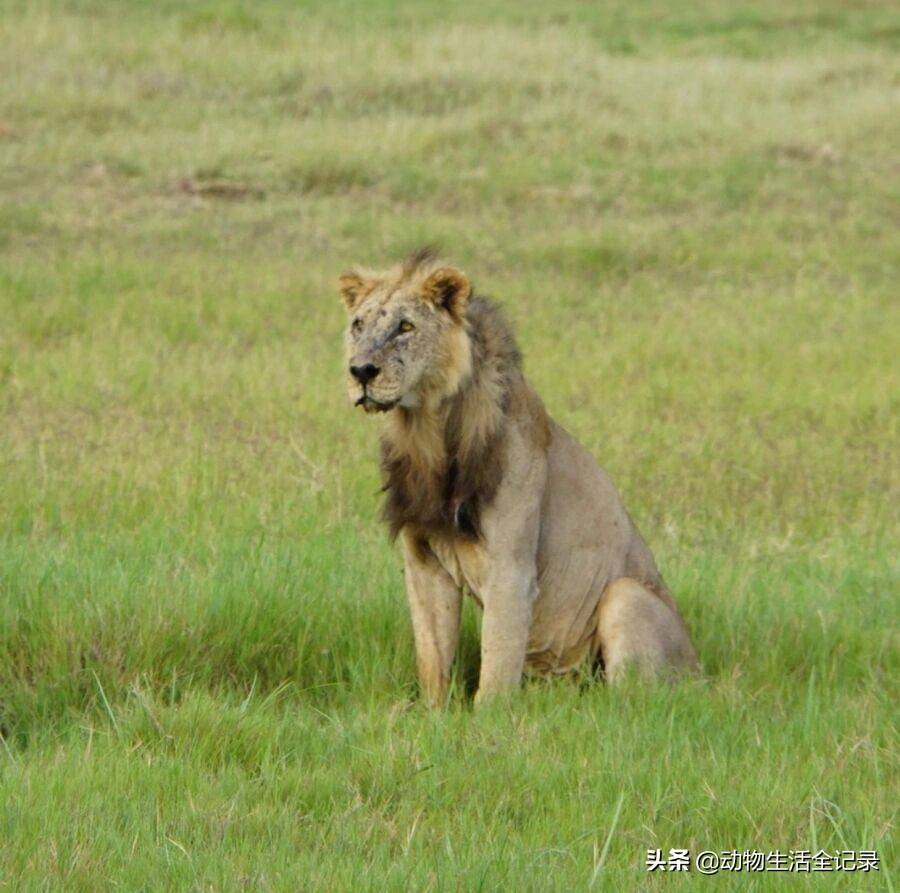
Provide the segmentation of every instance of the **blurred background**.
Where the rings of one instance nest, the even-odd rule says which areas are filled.
[[[383,884],[533,884],[537,866],[553,865],[544,889],[641,880],[643,846],[840,844],[882,846],[890,820],[890,690],[896,691],[896,515],[900,36],[896,5],[886,2],[413,2],[131,2],[0,2],[0,734],[1,865],[15,876],[73,884],[259,885],[290,888],[301,867],[314,884],[348,884],[364,863]],[[424,243],[437,243],[515,322],[529,375],[553,416],[590,448],[614,478],[684,609],[709,676],[704,694],[638,692],[628,704],[565,682],[531,688],[519,709],[471,725],[464,690],[477,671],[477,615],[468,611],[458,694],[444,719],[405,712],[416,687],[400,565],[378,520],[377,422],[352,410],[344,392],[338,273],[355,263],[383,266]],[[465,792],[479,778],[497,811],[480,811]],[[711,743],[701,756],[667,727]],[[654,755],[665,751],[672,775],[661,776]]]

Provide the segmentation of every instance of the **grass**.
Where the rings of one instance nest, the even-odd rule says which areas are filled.
[[[893,889],[896,884],[897,731],[897,380],[900,34],[889,2],[640,3],[232,2],[37,2],[0,5],[0,799],[0,885],[25,889],[643,889],[646,849],[878,849],[878,874],[796,877],[797,888]],[[519,332],[528,371],[554,416],[589,446],[616,480],[681,603],[705,666],[705,680],[673,688],[534,681],[510,702],[473,713],[467,693],[477,666],[477,614],[469,605],[455,696],[444,714],[418,706],[399,561],[379,524],[374,422],[352,412],[343,392],[336,274],[352,262],[385,262],[424,241],[436,241],[506,307]],[[779,875],[722,875],[727,889],[781,890]],[[695,873],[652,881],[662,887],[703,884]]]

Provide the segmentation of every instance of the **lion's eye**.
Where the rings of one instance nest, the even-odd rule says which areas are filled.
[[[357,318],[352,321],[351,328],[354,333],[359,333],[362,328],[362,320],[359,318]]]
[[[407,333],[411,331],[415,328],[413,324],[407,320],[403,320],[399,323],[398,330],[401,333]]]

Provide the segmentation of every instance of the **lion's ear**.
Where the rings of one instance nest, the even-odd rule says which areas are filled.
[[[446,310],[458,321],[462,320],[471,292],[470,282],[464,273],[454,267],[442,267],[429,275],[422,286],[422,290],[425,297]]]
[[[366,278],[354,271],[349,271],[342,274],[338,280],[339,289],[348,311],[352,311],[375,287],[375,282],[371,279]]]

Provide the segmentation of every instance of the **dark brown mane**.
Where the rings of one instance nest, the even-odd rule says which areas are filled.
[[[415,274],[418,270],[436,262],[439,256],[439,249],[435,246],[427,245],[420,248],[408,255],[401,265],[403,278],[407,278]]]
[[[450,397],[435,424],[439,425],[440,449],[431,461],[424,461],[411,446],[418,422],[415,412],[398,408],[401,437],[382,438],[382,465],[386,496],[383,513],[393,539],[407,525],[418,536],[442,535],[476,539],[480,536],[481,511],[492,502],[503,477],[503,446],[510,395],[515,384],[521,380],[520,355],[510,328],[499,309],[487,299],[476,297],[469,302],[466,317],[472,353],[472,374],[456,394]]]

